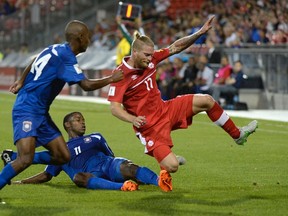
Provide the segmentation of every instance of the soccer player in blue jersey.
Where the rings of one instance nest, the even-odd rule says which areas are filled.
[[[117,73],[101,79],[87,79],[79,67],[77,62],[76,55],[85,52],[90,42],[90,34],[87,26],[82,22],[75,20],[68,23],[65,29],[66,42],[62,44],[55,44],[48,47],[41,52],[25,69],[20,79],[13,84],[9,90],[13,93],[18,93],[13,109],[13,116],[14,142],[17,148],[18,156],[13,162],[4,167],[0,175],[0,190],[15,176],[30,166],[34,157],[34,162],[40,164],[64,164],[70,160],[70,154],[65,142],[59,130],[52,120],[49,114],[50,105],[63,88],[66,82],[70,85],[77,83],[83,90],[88,91],[95,90],[122,79],[123,75],[123,71],[117,71]],[[35,148],[39,146],[45,147],[48,151],[38,152],[35,153]]]
[[[48,165],[44,171],[36,175],[20,181],[14,182],[23,184],[32,183],[43,183],[49,181],[63,170],[77,186],[92,189],[102,189],[115,190],[132,191],[138,189],[138,184],[132,181],[159,186],[164,191],[169,191],[169,183],[170,179],[166,179],[158,175],[146,167],[141,167],[133,163],[129,160],[121,157],[115,157],[112,151],[108,145],[104,137],[99,133],[93,133],[88,135],[84,135],[86,129],[85,124],[85,120],[83,116],[80,112],[73,112],[66,115],[63,121],[63,125],[68,134],[69,138],[67,145],[70,152],[71,158],[69,162],[63,165]],[[2,157],[4,164],[16,158],[16,153],[8,150],[5,150]]]

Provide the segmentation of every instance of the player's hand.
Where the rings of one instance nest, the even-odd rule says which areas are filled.
[[[215,17],[215,15],[214,15],[210,17],[204,24],[199,31],[200,31],[200,33],[204,34],[209,31],[212,27],[212,23]]]
[[[115,70],[113,73],[111,79],[112,77],[112,82],[114,83],[119,81],[123,79],[124,77],[123,71],[121,70]]]
[[[139,128],[145,125],[146,123],[146,117],[144,116],[137,116],[133,121],[133,125],[137,128]]]
[[[15,82],[15,83],[10,86],[9,91],[13,93],[13,94],[17,94],[20,89],[22,88],[23,84],[23,83],[18,80]]]

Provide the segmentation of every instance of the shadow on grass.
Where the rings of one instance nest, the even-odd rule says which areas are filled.
[[[70,210],[70,208],[60,207],[62,208],[52,207],[44,207],[46,206],[38,207],[32,206],[18,207],[12,206],[8,204],[4,205],[2,204],[0,207],[0,212],[2,212],[1,215],[18,216],[22,216],[20,215],[27,216],[25,215],[34,216],[47,215],[48,212],[50,216],[51,215],[57,215],[66,214],[64,213]],[[8,212],[7,213],[7,214],[4,213]]]
[[[209,211],[209,208],[201,208],[201,211],[196,205],[211,207],[227,207],[241,204],[242,203],[257,199],[266,200],[268,197],[254,196],[246,196],[240,197],[236,199],[230,199],[219,201],[215,201],[196,199],[190,198],[184,195],[188,193],[175,193],[174,192],[161,195],[148,196],[139,200],[135,200],[134,203],[128,202],[121,202],[120,204],[122,208],[129,209],[130,213],[131,211],[140,212],[145,213],[148,215],[232,215],[232,212],[228,212],[224,213],[220,211]],[[183,206],[183,204],[191,205],[190,206],[179,208],[179,205]],[[193,205],[190,204],[194,204],[195,208],[193,209]],[[233,213],[234,216],[238,214]]]

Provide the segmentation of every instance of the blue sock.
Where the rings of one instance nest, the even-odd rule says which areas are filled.
[[[12,178],[17,175],[17,174],[11,165],[12,164],[7,164],[3,169],[1,173],[0,174],[0,189],[2,189],[5,185],[9,183]]]
[[[108,180],[102,178],[94,177],[93,177],[88,180],[87,188],[90,189],[99,189],[116,190],[120,190],[123,184],[124,183],[120,183],[112,182]]]
[[[34,158],[32,164],[50,164],[51,160],[51,156],[49,152],[50,151],[42,151],[40,152],[35,152]]]
[[[145,167],[139,167],[137,170],[136,175],[136,179],[142,182],[143,183],[148,184],[152,184],[158,186],[158,177],[156,173],[155,173],[151,170]]]
[[[15,152],[13,152],[11,156],[11,161],[15,160],[17,157],[17,153]]]
[[[50,151],[43,151],[39,152],[35,152],[32,164],[49,164],[51,160],[51,156],[49,152]],[[15,152],[13,152],[11,156],[11,159],[12,161],[16,159],[17,157],[17,153]]]

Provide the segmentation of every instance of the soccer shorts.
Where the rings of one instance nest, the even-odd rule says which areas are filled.
[[[124,179],[121,173],[120,167],[122,163],[128,160],[128,159],[120,157],[103,156],[99,157],[100,156],[95,156],[88,160],[86,164],[87,164],[87,167],[85,171],[91,173],[95,176],[100,178],[104,178],[111,181],[116,182],[124,182]]]
[[[13,111],[12,119],[13,119],[14,141],[14,145],[20,139],[30,137],[36,137],[36,147],[41,146],[48,144],[48,143],[61,135],[61,133],[58,128],[52,120],[49,114],[43,115],[36,115],[29,113]]]
[[[165,110],[164,114],[159,117],[157,124],[150,128],[140,133],[140,132],[136,133],[137,137],[140,139],[141,143],[145,145],[145,153],[149,155],[154,157],[159,163],[170,153],[173,146],[173,142],[171,136],[171,131],[178,129],[184,129],[193,123],[192,122],[193,114],[192,109],[192,105],[193,95],[187,95],[179,96],[171,100],[165,102]],[[154,151],[157,147],[157,149],[154,153]]]

